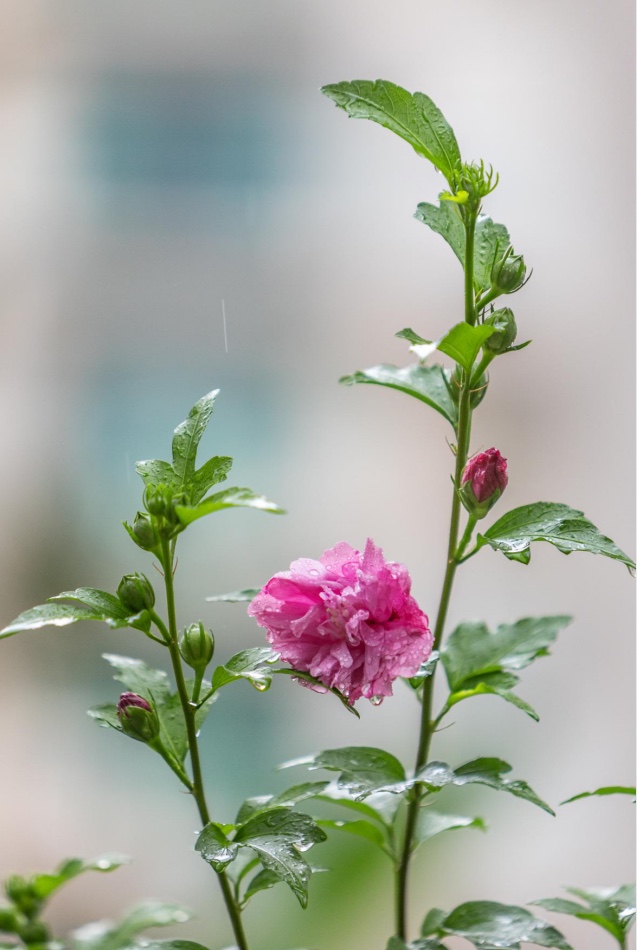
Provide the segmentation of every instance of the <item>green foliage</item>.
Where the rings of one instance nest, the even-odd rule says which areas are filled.
[[[150,631],[150,618],[147,612],[131,613],[116,596],[107,592],[91,588],[79,588],[73,591],[66,591],[52,597],[45,604],[34,607],[22,613],[11,623],[0,631],[0,639],[20,632],[38,629],[47,626],[59,627],[86,620],[96,620],[104,622],[113,629],[129,626],[146,632]],[[72,603],[59,603],[68,600]]]
[[[582,512],[559,503],[539,502],[517,508],[505,514],[482,535],[478,535],[477,548],[489,544],[494,550],[501,551],[509,559],[528,564],[531,556],[530,543],[537,541],[547,541],[563,553],[568,554],[577,551],[584,551],[619,560],[633,571],[636,564],[607,537],[603,536],[595,526],[585,518]]]
[[[560,803],[562,805],[576,801],[585,798],[595,796],[603,796],[619,794],[622,795],[628,795],[635,799],[637,789],[633,786],[604,786],[592,791],[588,791],[577,794]]]
[[[422,935],[439,937],[454,936],[463,937],[475,947],[490,950],[497,947],[501,950],[520,950],[520,942],[529,942],[541,947],[563,950],[573,950],[558,931],[523,908],[489,901],[476,901],[462,904],[448,914],[437,909],[427,915],[423,924]]]
[[[414,345],[418,347],[425,345],[429,348],[433,348],[449,356],[457,362],[466,372],[470,373],[480,350],[485,342],[495,331],[494,327],[485,325],[471,326],[464,321],[455,325],[438,340],[434,342],[424,339],[408,327],[396,333],[397,337],[407,339]]]
[[[356,708],[342,692],[335,687],[326,687],[321,680],[305,671],[296,670],[292,668],[279,668],[271,671],[276,674],[287,675],[291,677],[293,681],[301,683],[306,683],[319,692],[324,693],[330,693],[336,696],[349,713],[360,719],[360,714]]]
[[[386,364],[381,365],[340,378],[340,382],[346,385],[365,384],[374,384],[398,390],[422,401],[441,414],[455,429],[458,422],[458,409],[450,395],[451,371],[438,365],[424,366],[417,364],[401,368]]]
[[[595,923],[613,936],[623,950],[626,936],[634,921],[635,915],[635,885],[624,885],[616,888],[594,888],[590,889],[566,888],[569,893],[579,898],[584,903],[558,898],[553,898],[537,900],[532,903],[552,912],[564,914]]]
[[[477,622],[461,624],[451,633],[441,653],[441,658],[449,684],[450,694],[439,719],[456,703],[476,695],[492,694],[497,695],[519,707],[536,720],[538,715],[510,689],[520,681],[515,672],[525,668],[537,658],[548,655],[549,646],[556,640],[558,633],[573,619],[567,616],[525,618],[511,625],[500,625],[493,634],[485,625]]]
[[[323,751],[317,755],[301,758],[286,763],[280,767],[285,768],[300,765],[307,765],[310,770],[321,768],[341,772],[336,784],[339,790],[359,801],[377,791],[401,791],[405,789],[406,772],[399,760],[385,750],[369,747],[345,747],[340,749]]]
[[[192,915],[189,909],[179,904],[150,901],[137,904],[117,925],[107,920],[89,924],[75,931],[73,935],[73,950],[130,950],[153,948],[153,950],[206,950],[201,945],[191,941],[171,940],[149,940],[139,936],[146,930],[160,926],[167,926],[188,921]]]
[[[116,671],[114,678],[123,684],[127,690],[135,693],[148,701],[156,712],[160,726],[160,742],[164,749],[180,764],[184,761],[188,748],[186,723],[178,694],[171,692],[167,674],[163,671],[150,668],[140,660],[111,654],[104,654],[104,657]],[[112,704],[106,704],[89,709],[89,715],[101,725],[123,731],[116,713],[116,707]],[[197,710],[196,724],[199,729],[216,697],[210,693]],[[209,689],[210,684],[204,684],[204,689]]]
[[[261,590],[252,588],[228,593],[210,596],[206,598],[206,602],[217,602],[236,603],[249,602],[253,600],[260,591]]]
[[[360,80],[329,85],[322,88],[321,92],[330,98],[352,118],[369,119],[388,129],[409,143],[418,154],[431,162],[446,178],[450,185],[454,187],[461,160],[459,148],[453,131],[441,112],[429,97],[419,92],[412,94],[400,86],[383,80],[371,81]]]
[[[246,650],[234,655],[223,665],[217,666],[213,673],[211,688],[213,692],[232,682],[242,679],[247,680],[257,691],[265,691],[271,686],[273,666],[278,660],[278,654],[268,647],[259,647]]]
[[[530,802],[554,816],[553,811],[530,787],[525,781],[509,779],[502,777],[511,771],[511,766],[501,759],[490,757],[480,757],[452,770],[445,762],[431,762],[418,773],[415,779],[425,784],[430,792],[436,792],[449,785],[460,786],[468,784],[482,784],[499,791],[503,791]]]
[[[413,848],[414,850],[423,843],[444,832],[464,828],[473,828],[486,831],[487,827],[483,819],[476,817],[459,816],[436,811],[430,807],[425,806],[419,810]]]
[[[218,389],[202,397],[190,411],[188,418],[175,429],[172,444],[172,464],[161,460],[147,460],[138,462],[135,468],[149,491],[162,491],[171,502],[176,516],[182,528],[208,514],[230,507],[248,507],[276,513],[284,513],[282,509],[274,503],[246,488],[232,488],[217,493],[205,499],[208,492],[213,486],[225,480],[232,465],[232,459],[228,457],[212,457],[197,470],[196,461],[198,447],[212,414]],[[130,534],[134,530],[126,526]]]
[[[504,225],[495,223],[491,218],[481,214],[476,221],[474,244],[474,288],[477,294],[486,294],[491,288],[491,271],[502,262],[510,245],[509,233]],[[466,241],[464,225],[459,211],[453,203],[442,200],[438,206],[421,202],[413,216],[445,239],[464,268],[465,263]]]
[[[219,871],[227,867],[237,856],[240,848],[249,849],[255,852],[267,875],[259,880],[255,878],[251,881],[241,902],[243,905],[256,891],[268,888],[278,881],[286,882],[304,908],[307,904],[309,879],[313,870],[302,855],[313,846],[325,840],[325,833],[310,816],[293,811],[290,807],[281,807],[271,800],[252,811],[244,806],[240,814],[249,813],[247,819],[236,825],[220,825],[210,822],[200,834],[195,847],[206,861]],[[249,863],[240,874],[237,885],[253,865]],[[233,839],[227,836],[234,831]],[[296,799],[292,793],[289,798]],[[304,797],[308,794],[299,793]]]

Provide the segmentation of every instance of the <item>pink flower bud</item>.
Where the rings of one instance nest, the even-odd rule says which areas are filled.
[[[498,450],[493,447],[484,452],[478,453],[468,461],[463,473],[460,493],[464,506],[472,516],[479,519],[485,516],[498,499],[508,484],[507,463]]]
[[[134,692],[124,692],[120,697],[117,707],[117,715],[124,733],[130,737],[145,742],[151,742],[159,737],[159,722],[156,714],[148,701]]]

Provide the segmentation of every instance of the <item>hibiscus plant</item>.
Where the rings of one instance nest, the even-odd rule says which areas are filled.
[[[524,618],[490,630],[482,623],[466,621],[447,633],[446,620],[457,570],[487,547],[518,563],[529,564],[532,545],[544,540],[566,554],[577,551],[603,555],[634,569],[633,561],[579,511],[559,502],[531,501],[482,525],[507,488],[507,461],[496,447],[471,454],[472,416],[485,398],[499,359],[520,350],[514,313],[504,300],[523,288],[528,278],[525,258],[514,250],[506,227],[483,214],[483,202],[499,183],[491,166],[463,161],[453,130],[431,99],[387,82],[355,81],[326,86],[322,92],[351,117],[370,119],[399,136],[443,175],[447,184],[436,204],[420,203],[415,216],[445,240],[461,264],[464,283],[464,317],[434,342],[408,327],[399,332],[416,358],[409,366],[378,365],[342,378],[346,385],[372,384],[400,391],[439,413],[450,427],[450,446],[454,457],[443,587],[432,624],[411,594],[411,578],[405,565],[386,560],[381,549],[369,538],[362,552],[341,540],[319,557],[301,557],[258,589],[210,598],[249,604],[248,612],[265,631],[267,641],[214,667],[215,640],[198,619],[178,630],[175,599],[176,548],[181,534],[202,517],[240,506],[280,515],[280,506],[247,488],[219,488],[231,469],[232,458],[217,455],[198,466],[197,449],[215,406],[216,390],[202,397],[173,433],[171,461],[147,460],[136,464],[143,483],[142,506],[125,528],[130,538],[159,568],[165,593],[166,614],[157,611],[154,588],[145,574],[126,574],[115,593],[84,587],[63,592],[20,615],[0,632],[0,637],[88,620],[141,632],[163,650],[171,675],[128,656],[105,655],[123,689],[118,701],[96,706],[89,713],[99,725],[113,729],[160,755],[192,799],[201,825],[194,849],[213,871],[224,898],[237,949],[251,946],[241,915],[253,896],[283,881],[305,907],[313,867],[304,855],[330,832],[351,832],[388,855],[392,870],[396,909],[381,942],[389,950],[440,950],[458,936],[477,948],[518,948],[524,943],[567,950],[569,945],[560,931],[524,907],[477,900],[446,910],[422,906],[420,935],[409,933],[407,908],[413,854],[433,837],[456,828],[482,826],[481,819],[435,808],[445,788],[482,784],[552,813],[551,807],[521,778],[510,779],[511,765],[495,756],[451,764],[431,756],[432,738],[455,705],[485,693],[496,696],[537,720],[536,712],[515,690],[521,671],[547,652],[571,618],[561,615]],[[333,777],[298,782],[280,794],[244,800],[232,821],[210,810],[202,773],[198,735],[221,690],[243,679],[265,693],[276,675],[289,675],[313,691],[334,694],[350,713],[365,699],[377,706],[398,686],[413,693],[418,714],[413,723],[414,762],[408,769],[391,750],[365,746],[331,749],[285,764],[333,773]],[[126,860],[118,855],[91,860],[69,859],[52,873],[8,878],[0,911],[2,946],[61,947],[40,917],[47,900],[56,889],[85,870],[111,870]],[[570,889],[571,896],[536,900],[545,910],[586,920],[604,929],[623,949],[634,912],[634,888],[627,885],[604,889]],[[85,950],[111,950],[150,945],[140,936],[146,928],[187,919],[188,911],[176,905],[154,904],[137,907],[121,925],[92,925],[75,933],[70,945]],[[150,946],[170,950],[200,950],[199,945],[183,940],[153,940]],[[449,690],[441,707],[434,708],[434,684],[441,669]],[[335,808],[339,820],[311,815],[313,799]],[[634,794],[632,787],[610,786],[576,796]],[[451,359],[451,368],[432,361],[440,353]]]

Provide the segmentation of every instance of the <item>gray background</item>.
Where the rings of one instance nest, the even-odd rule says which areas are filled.
[[[177,579],[180,623],[200,616],[216,630],[220,660],[262,638],[241,607],[208,605],[205,595],[260,584],[297,556],[316,556],[342,538],[361,548],[368,536],[411,569],[416,597],[433,618],[442,581],[451,463],[444,420],[411,399],[379,388],[339,388],[338,376],[380,362],[408,363],[407,346],[392,335],[406,325],[433,339],[462,316],[462,274],[447,245],[411,217],[418,201],[435,199],[441,180],[407,145],[372,124],[348,122],[316,89],[343,79],[382,77],[428,93],[448,115],[466,158],[484,158],[502,174],[488,205],[535,271],[528,287],[513,300],[521,338],[534,345],[499,362],[473,433],[472,450],[497,445],[510,462],[505,508],[540,499],[568,502],[633,552],[633,9],[627,2],[413,2],[187,2],[7,0],[0,9],[0,175],[2,512],[2,622],[60,590],[86,585],[114,590],[123,572],[142,569],[160,580],[118,524],[140,505],[135,459],[167,456],[172,429],[204,391],[222,388],[204,451],[236,456],[234,484],[247,484],[287,506],[287,518],[229,511],[194,526],[182,545]],[[159,659],[142,635],[92,626],[16,636],[0,647],[0,873],[50,869],[65,855],[120,850],[135,856],[134,865],[110,877],[79,880],[55,901],[49,916],[59,932],[121,910],[143,896],[185,901],[198,917],[178,932],[217,950],[232,941],[210,871],[191,853],[196,814],[165,768],[140,745],[97,730],[84,710],[117,697],[102,651]],[[480,754],[500,755],[553,805],[581,790],[633,780],[633,584],[620,564],[538,545],[528,570],[486,551],[461,570],[449,618],[508,622],[533,613],[573,613],[576,618],[548,658],[526,672],[520,693],[541,712],[539,725],[493,698],[460,705],[432,753],[455,764]],[[560,893],[562,885],[617,884],[633,877],[631,800],[593,799],[561,808],[557,820],[516,799],[484,790],[449,794],[447,807],[489,819],[489,835],[469,830],[434,842],[415,861],[412,907],[414,929],[428,908],[479,898],[519,903]],[[343,744],[385,745],[409,762],[415,753],[417,709],[402,686],[379,710],[362,703],[360,724],[336,703],[284,682],[262,697],[243,683],[225,691],[202,739],[215,817],[229,821],[241,799],[304,777],[271,771],[283,759]],[[383,950],[391,919],[390,866],[365,843],[347,838],[313,852],[315,861],[335,869],[314,879],[307,913],[284,887],[256,899],[245,916],[255,950],[297,946]],[[611,949],[613,939],[589,924],[564,919],[563,930],[579,950]]]

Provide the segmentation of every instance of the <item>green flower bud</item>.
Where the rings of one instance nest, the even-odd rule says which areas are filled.
[[[19,928],[19,936],[25,944],[29,945],[46,943],[49,939],[49,931],[45,924],[40,921],[30,921]]]
[[[133,613],[137,613],[143,610],[152,608],[155,603],[155,596],[153,588],[145,575],[136,573],[123,576],[117,590],[118,596],[123,605]]]
[[[158,517],[164,516],[170,511],[171,495],[170,491],[163,485],[157,486],[147,486],[144,495],[144,504],[149,513]]]
[[[475,409],[482,401],[485,397],[489,381],[488,375],[485,372],[471,391],[470,398],[471,409]],[[454,403],[459,404],[462,381],[460,368],[457,365],[451,377],[450,392]]]
[[[490,325],[495,327],[494,333],[485,341],[484,346],[486,349],[498,355],[506,352],[516,339],[517,333],[517,329],[514,315],[512,310],[508,308],[503,308],[493,312],[491,315],[484,320],[484,325]]]
[[[140,548],[147,551],[153,551],[159,544],[159,536],[152,520],[146,513],[137,512],[132,528],[132,536]]]
[[[521,287],[525,280],[526,274],[526,267],[523,256],[514,254],[512,246],[509,246],[502,259],[494,263],[491,273],[491,289],[503,294],[513,293]]]
[[[178,643],[180,653],[184,661],[195,670],[202,670],[206,668],[212,659],[214,651],[214,638],[212,632],[206,629],[201,622],[188,625],[180,634]]]
[[[117,707],[117,715],[124,733],[130,737],[146,743],[152,742],[158,738],[160,729],[157,715],[146,699],[132,692],[124,692],[120,697]]]
[[[7,879],[4,886],[6,895],[16,906],[21,913],[28,917],[33,915],[37,912],[40,902],[35,894],[32,886],[26,879],[19,875],[14,874]]]
[[[2,905],[0,908],[0,933],[16,933],[19,926],[19,919],[15,908],[9,905]]]

